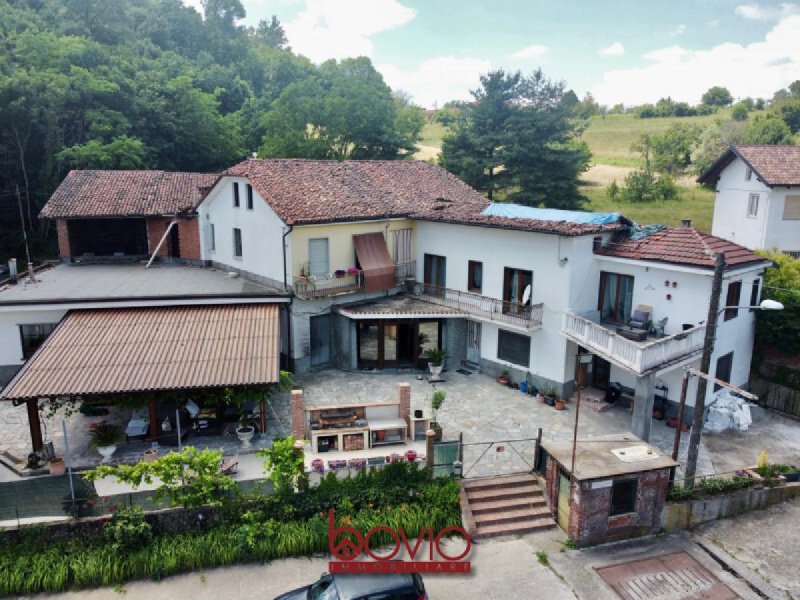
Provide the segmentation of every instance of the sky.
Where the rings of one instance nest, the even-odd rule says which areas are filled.
[[[390,87],[410,93],[417,104],[430,109],[449,100],[470,100],[469,90],[479,88],[479,75],[498,68],[528,73],[540,67],[549,79],[562,80],[581,97],[589,91],[601,105],[638,105],[667,97],[695,104],[709,87],[719,85],[728,88],[735,98],[767,97],[800,77],[800,2],[744,2],[740,0],[321,0],[241,0],[248,14],[243,23],[253,25],[275,14],[284,26],[292,50],[318,63],[328,59],[367,55]],[[184,0],[185,4],[199,6],[201,0]]]

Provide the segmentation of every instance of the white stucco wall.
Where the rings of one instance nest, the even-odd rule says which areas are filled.
[[[235,177],[223,177],[198,208],[201,243],[201,255],[204,260],[209,260],[283,283],[283,234],[286,226],[266,202],[253,190],[253,210],[247,209],[247,179]],[[234,257],[233,228],[239,228],[242,232],[242,258]],[[239,183],[240,207],[233,207],[233,181]],[[211,251],[210,234],[210,223],[215,227],[215,250]],[[291,264],[291,256],[287,246],[287,264]]]
[[[563,311],[567,308],[569,301],[574,238],[548,234],[426,222],[419,222],[417,226],[417,276],[419,281],[423,280],[424,253],[446,256],[446,287],[467,292],[468,261],[483,262],[483,284],[482,295],[499,299],[503,297],[504,271],[506,267],[533,271],[532,304],[544,303],[543,328],[528,334],[531,338],[531,349],[528,369],[532,374],[559,382],[571,381],[572,373],[565,359],[567,340],[560,332]],[[511,327],[481,322],[481,358],[525,371],[525,368],[498,359],[498,329],[504,329],[519,334],[525,333]]]
[[[19,307],[15,310],[0,310],[0,366],[15,365],[23,364],[21,340],[19,326],[25,324],[35,324],[58,323],[67,311],[63,309],[25,309]]]
[[[783,213],[786,188],[771,188],[760,181],[754,173],[749,181],[746,178],[747,166],[742,159],[737,158],[722,171],[717,186],[712,227],[712,234],[735,242],[752,249],[777,247],[782,250],[800,250],[800,220],[783,220]],[[753,193],[759,194],[758,214],[754,217],[748,216],[749,196]]]

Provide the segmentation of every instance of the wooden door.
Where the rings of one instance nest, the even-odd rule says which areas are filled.
[[[570,506],[570,482],[563,472],[559,472],[559,479],[558,500],[557,511],[557,520],[558,524],[564,531],[568,531],[569,526]]]

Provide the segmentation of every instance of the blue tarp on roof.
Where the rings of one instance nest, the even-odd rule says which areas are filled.
[[[487,216],[553,221],[564,221],[573,223],[601,225],[616,223],[620,217],[620,213],[602,213],[530,207],[522,205],[503,203],[492,203],[480,214]]]

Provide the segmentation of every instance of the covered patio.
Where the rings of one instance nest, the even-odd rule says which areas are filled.
[[[288,426],[288,415],[267,401],[267,391],[280,381],[280,325],[278,304],[267,303],[248,304],[69,311],[43,345],[0,393],[0,398],[16,406],[26,405],[31,446],[36,453],[44,450],[43,422],[50,422],[48,437],[56,438],[53,419],[43,419],[42,410],[63,415],[79,405],[90,408],[102,401],[104,416],[69,419],[73,433],[76,421],[82,425],[72,453],[86,451],[87,430],[99,421],[114,422],[127,432],[130,443],[124,447],[121,454],[140,453],[154,442],[166,445],[178,445],[178,424],[181,439],[204,436],[201,445],[219,448],[226,446],[231,421],[238,421],[239,414],[229,415],[232,395],[238,396],[236,405],[254,419],[262,438],[266,437],[268,419],[282,431]],[[242,398],[247,392],[252,396],[246,403]],[[281,424],[280,412],[287,417]]]

